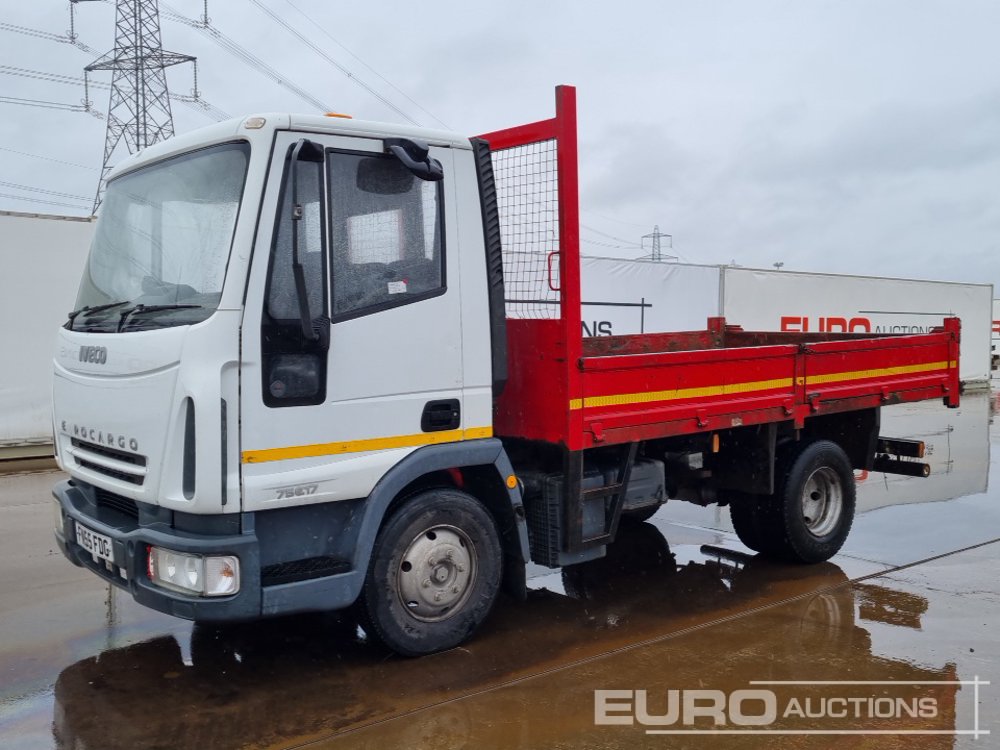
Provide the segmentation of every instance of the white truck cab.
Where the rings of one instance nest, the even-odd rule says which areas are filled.
[[[399,594],[388,614],[369,604],[376,634],[403,654],[438,650],[464,638],[491,607],[506,556],[515,568],[529,557],[519,488],[500,441],[492,437],[493,398],[503,379],[503,297],[498,256],[490,279],[483,217],[496,209],[482,193],[492,182],[487,144],[446,133],[333,117],[266,114],[218,124],[150,147],[119,166],[110,178],[74,311],[59,333],[55,362],[54,427],[58,462],[72,478],[56,488],[56,536],[67,557],[131,592],[143,604],[184,618],[211,621],[347,607],[357,600],[371,576],[390,575]],[[423,502],[417,521],[405,516],[386,555],[403,556],[391,574],[377,570],[377,536],[391,505],[443,484],[458,500]],[[473,489],[479,499],[464,517],[453,515]]]

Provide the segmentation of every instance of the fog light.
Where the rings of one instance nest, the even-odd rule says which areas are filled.
[[[174,551],[156,547],[148,547],[147,571],[151,582],[165,588],[202,596],[223,596],[235,594],[239,589],[239,562],[236,556],[214,556],[206,557]]]

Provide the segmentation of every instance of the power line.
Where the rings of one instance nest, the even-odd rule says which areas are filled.
[[[448,125],[394,84],[336,38],[312,17],[303,11],[290,0],[285,0],[286,4],[290,6],[315,28],[359,63],[373,75],[418,109],[435,121],[443,128],[450,129]]]
[[[172,101],[177,101],[187,106],[204,114],[217,121],[228,120],[232,116],[225,111],[211,104],[200,96],[188,96],[171,93],[169,96]]]
[[[113,88],[111,84],[67,75],[5,65],[0,65],[0,74],[10,75],[51,82],[89,87],[107,90]],[[201,96],[192,96],[169,93],[170,99],[184,104],[217,121],[229,119],[230,115],[207,101]],[[89,102],[85,101],[83,106],[88,112]]]
[[[68,37],[50,32],[25,27],[5,22],[0,22],[0,30],[4,30],[44,39],[66,43],[70,43]]]
[[[67,75],[34,70],[6,65],[0,65],[0,73],[47,81],[77,85],[84,85],[85,79]],[[110,85],[106,84],[94,83],[93,85],[110,89]]]
[[[361,87],[383,104],[397,113],[411,124],[420,125],[417,121],[383,95],[353,74],[353,72],[330,56],[323,50],[289,24],[272,10],[263,5],[259,0],[248,0],[254,5],[287,31],[355,83]]]
[[[632,247],[641,247],[641,243],[639,243],[612,235],[582,223],[581,222],[580,227],[612,240],[623,243]]]
[[[279,85],[288,90],[321,111],[328,111],[332,109],[301,88],[287,80],[261,60],[214,27],[209,24],[207,20],[199,21],[184,16],[164,2],[162,7],[166,10],[165,15],[169,20],[187,25],[205,35],[224,50]]]
[[[34,203],[58,206],[76,209],[82,211],[88,210],[85,205],[72,204],[68,203],[37,198],[31,198],[14,194],[0,193],[0,198],[5,198]]]
[[[21,151],[0,146],[0,150],[19,155],[52,162],[88,170],[99,171],[99,168],[58,159],[51,157]]]
[[[0,96],[0,103],[5,103],[61,110],[63,111],[86,112],[98,118],[103,118],[102,114],[94,110],[83,105],[72,104],[61,102],[4,96]]]
[[[3,181],[0,181],[0,186],[21,190],[59,197],[79,200],[86,202],[88,199],[84,196],[54,191],[36,187]]]
[[[580,242],[596,246],[623,249],[635,250],[638,246],[634,245],[625,245],[615,244],[593,240],[580,237]]]
[[[4,22],[0,22],[0,30],[4,30],[25,35],[71,45],[76,47],[90,54],[96,54],[96,50],[77,40],[75,34],[68,36],[17,25]]]

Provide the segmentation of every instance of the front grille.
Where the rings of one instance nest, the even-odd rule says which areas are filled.
[[[77,456],[76,460],[78,465],[82,467],[103,475],[140,486],[144,483],[144,477],[134,475],[107,467],[98,465]]]
[[[346,561],[330,557],[314,557],[294,561],[272,564],[264,567],[261,572],[263,586],[274,585],[317,578],[345,572],[350,569],[350,564]]]
[[[147,460],[145,456],[120,450],[107,446],[84,441],[74,438],[68,451],[76,462],[78,466],[101,475],[141,487],[145,479]]]
[[[146,457],[138,454],[130,453],[109,447],[79,440],[80,439],[72,438],[70,443],[75,447],[97,455],[131,464],[136,466],[145,467],[147,463]]]
[[[95,488],[95,497],[98,508],[108,508],[119,512],[133,519],[138,520],[139,512],[137,503],[133,500],[100,488]]]

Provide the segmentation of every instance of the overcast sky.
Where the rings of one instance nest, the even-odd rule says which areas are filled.
[[[470,135],[552,115],[554,85],[575,84],[579,99],[584,252],[634,258],[644,253],[633,246],[656,225],[673,236],[674,253],[689,262],[769,267],[780,260],[789,269],[1000,283],[1000,5],[993,0],[777,0],[618,2],[337,2],[313,0],[259,0],[353,75],[351,79],[247,0],[209,0],[210,25],[329,108],[367,119],[401,122],[405,119],[358,84],[361,80],[421,124]],[[0,210],[85,215],[95,189],[104,146],[104,122],[87,114],[0,103]],[[318,109],[226,52],[209,34],[166,16],[170,10],[192,19],[202,16],[201,0],[161,1],[164,48],[198,56],[200,89],[206,101],[234,116],[256,111]],[[83,87],[10,75],[10,67],[78,77],[93,56],[71,45],[0,28],[0,96],[78,104]],[[0,1],[0,22],[60,35],[70,27],[66,0]],[[102,54],[113,46],[114,3],[90,2],[76,6],[79,40]],[[177,102],[173,113],[178,133],[210,123],[213,118]],[[192,85],[190,65],[169,71],[171,92],[188,95]],[[108,90],[91,89],[95,108],[107,111]],[[11,195],[70,204],[63,206],[19,200]]]

